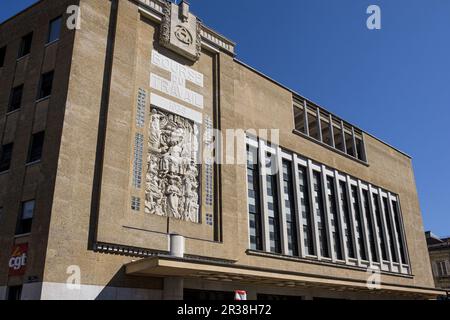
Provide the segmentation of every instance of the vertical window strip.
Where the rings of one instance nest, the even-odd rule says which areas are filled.
[[[394,217],[396,232],[398,238],[398,242],[400,247],[401,261],[403,264],[407,264],[406,253],[405,246],[402,234],[403,234],[402,229],[402,225],[399,212],[398,205],[397,201],[393,200],[392,201],[393,213]]]
[[[205,182],[206,200],[205,198],[206,205],[211,206],[213,205],[214,191],[213,193],[214,188],[213,183],[213,160],[209,155],[205,160],[205,176],[206,184]],[[213,143],[213,123],[211,117],[205,117],[205,144],[209,145]]]
[[[143,146],[144,138],[142,134],[139,133],[135,135],[134,155],[133,166],[133,186],[138,189],[141,188],[142,182],[143,159]]]
[[[137,103],[136,116],[136,127],[139,128],[143,128],[145,124],[145,112],[147,97],[147,91],[141,88],[138,91]]]
[[[277,162],[272,158],[276,156],[268,153],[267,156],[267,170],[266,181],[267,187],[266,187],[269,226],[270,251],[276,253],[281,253],[281,240],[280,223],[279,200],[279,191],[277,187],[277,171],[275,167]]]
[[[399,262],[396,249],[395,248],[394,242],[396,238],[395,239],[394,231],[391,220],[389,214],[389,206],[387,197],[382,197],[382,201],[383,209],[385,217],[387,231],[388,235],[387,239],[390,250],[391,251],[392,261],[397,262]]]
[[[367,190],[362,190],[363,198],[362,200],[365,213],[365,218],[367,222],[367,229],[369,241],[369,248],[371,255],[373,261],[378,262],[379,262],[378,255],[377,257],[376,244],[374,234],[374,227],[371,216],[370,212],[370,201]]]
[[[388,260],[387,253],[386,245],[383,234],[382,230],[381,211],[379,203],[378,195],[373,193],[373,197],[376,221],[376,225],[377,233],[379,238],[381,250],[382,259],[384,260]]]
[[[313,170],[313,182],[314,190],[313,194],[314,202],[314,211],[315,211],[318,230],[320,253],[322,257],[330,258],[328,247],[327,228],[327,220],[325,214],[324,206],[323,201],[323,190],[321,180],[321,173]]]
[[[263,250],[262,233],[262,218],[260,204],[259,170],[258,155],[258,150],[253,147],[247,146],[247,172],[248,194],[249,227],[250,241],[250,248],[253,250]]]
[[[339,181],[340,191],[340,201],[341,201],[340,205],[343,213],[344,221],[343,221],[345,236],[345,242],[349,258],[357,259],[356,258],[354,247],[354,239],[351,225],[350,210],[349,204],[346,187],[346,182],[342,181]]]
[[[299,178],[299,187],[300,197],[301,201],[300,206],[301,217],[303,232],[305,252],[306,255],[315,255],[314,245],[313,238],[313,229],[311,215],[310,210],[309,193],[307,173],[307,168],[302,166],[298,166]]]
[[[336,201],[336,196],[334,178],[327,175],[327,193],[329,205],[329,212],[331,224],[331,231],[334,241],[334,245],[333,249],[338,260],[343,260],[343,256],[341,244],[341,234],[339,226],[339,221],[337,208]]]
[[[288,255],[299,256],[298,247],[297,230],[295,204],[293,187],[292,166],[290,161],[283,160],[283,179],[284,195],[285,209],[287,230]]]
[[[351,188],[351,195],[352,199],[351,199],[355,215],[356,239],[359,245],[359,250],[360,256],[362,260],[366,260],[368,259],[365,247],[362,221],[360,209],[360,200],[358,196],[358,189],[357,187],[352,185]]]

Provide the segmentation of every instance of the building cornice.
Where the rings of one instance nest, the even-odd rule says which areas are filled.
[[[201,30],[200,30],[202,45],[211,46],[216,49],[226,53],[234,57],[236,44],[232,41],[208,27],[201,23]],[[160,23],[162,19],[163,15],[164,0],[130,0],[138,5],[142,13],[147,15],[147,17],[158,23]]]

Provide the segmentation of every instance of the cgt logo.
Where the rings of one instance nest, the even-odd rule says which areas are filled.
[[[20,244],[13,247],[11,255],[9,262],[9,275],[12,276],[22,275],[25,273],[27,261],[28,244]]]

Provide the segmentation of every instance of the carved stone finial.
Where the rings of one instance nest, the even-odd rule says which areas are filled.
[[[189,19],[189,4],[188,2],[183,0],[184,1],[181,1],[179,5],[180,9],[180,20],[182,20],[182,22],[187,22]]]

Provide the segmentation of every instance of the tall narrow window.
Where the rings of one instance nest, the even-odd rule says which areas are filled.
[[[356,156],[354,148],[354,145],[353,136],[351,132],[348,132],[348,129],[346,129],[344,135],[345,135],[345,139],[346,145],[347,151],[346,149],[347,154],[353,157],[355,157]]]
[[[33,37],[33,33],[32,32],[22,37],[21,44],[19,49],[18,58],[20,58],[24,56],[29,54],[31,51],[31,46]]]
[[[367,190],[362,190],[363,198],[363,205],[365,213],[365,219],[367,223],[367,229],[369,241],[369,246],[372,258],[373,261],[378,262],[379,262],[379,260],[377,256],[376,245],[374,234],[375,231],[373,222],[372,221],[370,207],[370,199]]]
[[[328,119],[325,120],[326,115],[321,115],[321,122],[322,138],[323,142],[330,146],[332,146],[332,142],[330,126]]]
[[[18,224],[17,222],[16,235],[18,235],[27,234],[31,232],[32,222],[34,214],[35,204],[35,200],[30,200],[32,201],[23,202],[21,207],[21,211],[19,217]]]
[[[10,168],[11,161],[13,148],[13,143],[11,143],[9,144],[3,145],[0,151],[0,172],[8,171]]]
[[[49,27],[49,31],[48,36],[47,43],[50,43],[55,41],[59,39],[61,30],[61,26],[62,18],[60,17],[58,17],[56,18],[50,22]]]
[[[278,180],[275,156],[268,153],[266,157],[267,157],[267,173],[266,177],[267,191],[267,203],[268,211],[270,246],[270,251],[276,253],[281,253],[280,223],[279,204],[279,191],[277,187],[277,180]]]
[[[298,166],[299,178],[300,207],[300,211],[302,220],[303,236],[303,241],[306,255],[315,255],[313,236],[312,225],[311,212],[310,208],[309,191],[307,173],[307,169],[302,166]]]
[[[52,91],[54,72],[52,71],[42,75],[40,84],[40,88],[39,92],[38,99],[42,99],[47,97],[51,95]]]
[[[336,123],[333,119],[333,126],[334,126],[333,130],[334,132],[335,148],[341,151],[346,152],[345,148],[344,147],[344,142],[343,138],[342,129],[340,123]]]
[[[341,210],[342,210],[344,221],[343,221],[345,236],[345,241],[348,254],[349,258],[356,258],[354,247],[354,240],[351,222],[350,213],[349,201],[348,200],[346,182],[342,181],[339,181],[340,191]]]
[[[343,257],[341,243],[341,234],[339,225],[339,221],[337,207],[337,201],[334,181],[333,177],[327,176],[327,191],[329,206],[329,211],[331,223],[331,230],[334,242],[334,247],[333,249],[335,253],[338,260],[343,260]]]
[[[314,190],[313,195],[314,203],[314,207],[318,229],[319,242],[320,246],[320,252],[322,257],[330,257],[328,248],[327,225],[327,220],[325,214],[323,198],[323,189],[321,181],[321,173],[314,171],[313,174],[313,180]]]
[[[6,53],[6,46],[5,46],[1,48],[0,49],[0,68],[4,66],[5,59]]]
[[[250,245],[250,249],[255,250],[263,250],[262,231],[262,219],[260,207],[260,197],[259,178],[258,155],[258,149],[248,146],[247,147],[247,171],[248,193],[249,226]]]
[[[296,216],[294,195],[293,186],[292,171],[292,167],[291,162],[284,160],[283,163],[283,176],[284,198],[285,208],[286,212],[286,216],[288,251],[288,255],[298,256],[298,246]]]
[[[320,141],[319,124],[316,112],[308,112],[308,119],[309,135],[315,139]]]
[[[397,239],[400,247],[401,261],[403,264],[407,264],[406,254],[406,250],[402,234],[402,221],[400,217],[400,214],[397,201],[393,200],[392,199],[393,214],[394,216]]]
[[[357,136],[356,139],[356,147],[357,155],[358,159],[362,161],[366,161],[365,157],[365,153],[364,146],[362,138],[361,138]]]
[[[301,132],[306,134],[305,118],[304,107],[296,106],[294,106],[294,113],[295,129]]]
[[[351,199],[355,216],[356,239],[358,243],[359,247],[359,253],[362,260],[367,260],[367,256],[364,241],[363,231],[362,216],[360,210],[360,200],[358,196],[358,188],[355,186],[351,186],[351,195],[352,199]]]
[[[385,218],[388,235],[388,242],[392,257],[393,261],[395,262],[399,262],[396,250],[395,249],[394,242],[396,238],[395,239],[394,231],[389,213],[388,200],[386,197],[382,197],[382,202]]]
[[[8,108],[8,112],[11,112],[16,110],[20,108],[21,107],[23,91],[23,85],[20,85],[12,89],[10,97],[10,100]]]
[[[381,211],[379,203],[379,199],[377,194],[373,194],[374,207],[375,211],[374,213],[376,218],[376,228],[380,243],[382,259],[387,261],[387,252],[386,245],[383,234],[382,228]]]
[[[33,134],[31,139],[27,163],[32,163],[41,160],[45,134],[45,132],[43,131]]]

